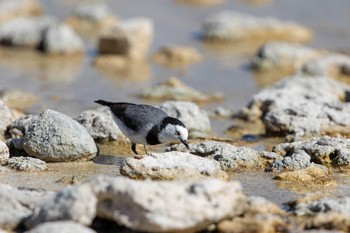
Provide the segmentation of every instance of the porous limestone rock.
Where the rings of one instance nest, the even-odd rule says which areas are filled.
[[[303,169],[309,167],[312,163],[310,162],[311,158],[305,151],[301,150],[295,150],[297,151],[293,151],[293,153],[289,153],[285,154],[283,158],[279,159],[276,159],[266,170],[274,172],[291,171]]]
[[[3,166],[5,166],[18,171],[24,171],[28,172],[39,171],[43,171],[48,170],[47,164],[43,161],[42,160],[30,157],[12,157],[8,159],[7,159]]]

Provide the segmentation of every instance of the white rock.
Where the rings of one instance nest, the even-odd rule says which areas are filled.
[[[185,182],[137,181],[121,177],[114,177],[98,176],[89,181],[94,190],[98,198],[97,213],[98,217],[114,220],[118,223],[136,231],[159,232],[177,232],[181,231],[194,232],[201,230],[211,224],[226,218],[236,216],[242,214],[247,207],[247,201],[246,197],[242,192],[242,188],[238,182],[226,182],[219,180],[209,179],[193,182]]]
[[[8,146],[4,142],[0,140],[0,165],[2,165],[9,157],[9,150]]]
[[[29,231],[25,231],[25,233],[96,233],[95,231],[85,226],[75,222],[71,221],[59,221],[55,222],[49,222],[41,224],[30,230]]]

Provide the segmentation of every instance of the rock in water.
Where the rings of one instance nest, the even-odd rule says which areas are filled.
[[[82,160],[89,160],[96,156],[97,148],[93,139],[83,126],[69,117],[61,113],[51,110],[46,110],[35,118],[29,128],[24,139],[24,150],[30,155],[38,158],[47,162],[58,162]]]
[[[239,182],[226,182],[214,179],[209,179],[193,182],[189,181],[185,182],[143,181],[136,181],[121,177],[116,177],[98,176],[89,181],[95,192],[98,198],[97,211],[97,216],[103,218],[110,219],[135,231],[158,232],[195,232],[205,228],[211,224],[226,218],[241,215],[247,207],[247,198],[243,193]]]

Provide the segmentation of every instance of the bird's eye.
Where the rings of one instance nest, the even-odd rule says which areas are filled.
[[[181,132],[177,131],[175,132],[178,137],[180,134],[180,133]]]

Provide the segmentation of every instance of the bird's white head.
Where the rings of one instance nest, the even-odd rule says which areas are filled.
[[[179,120],[175,118],[168,117],[163,122],[162,127],[159,132],[158,136],[158,140],[163,143],[166,142],[176,141],[178,140],[182,142],[186,147],[189,150],[189,146],[187,142],[188,136],[188,131],[184,124]]]

